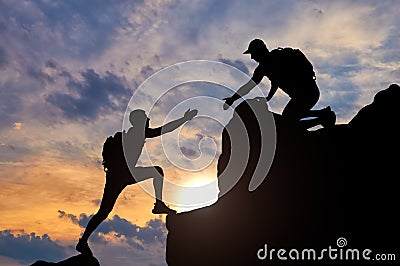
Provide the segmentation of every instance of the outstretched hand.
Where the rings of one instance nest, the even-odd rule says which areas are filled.
[[[192,110],[188,109],[185,113],[184,116],[185,120],[188,120],[186,121],[190,120],[197,115],[198,111],[199,110],[194,109]]]
[[[232,97],[226,97],[228,98],[224,98],[222,99],[226,101],[225,102],[223,106],[223,109],[226,110],[232,105],[234,101],[233,102]]]

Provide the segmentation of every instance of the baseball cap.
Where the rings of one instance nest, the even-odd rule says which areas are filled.
[[[249,54],[253,52],[254,51],[258,50],[265,49],[267,48],[264,42],[260,39],[253,39],[249,44],[248,49],[242,53],[245,54]]]

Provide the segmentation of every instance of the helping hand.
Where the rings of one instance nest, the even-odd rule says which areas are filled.
[[[233,104],[234,100],[232,100],[232,97],[226,97],[228,98],[224,98],[222,99],[226,101],[225,102],[223,106],[223,109],[226,110]]]
[[[188,120],[186,121],[190,120],[197,115],[198,111],[199,110],[194,109],[192,110],[188,109],[185,113],[184,116],[185,120]]]

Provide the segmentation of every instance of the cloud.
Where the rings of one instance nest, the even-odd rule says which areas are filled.
[[[0,69],[7,65],[8,63],[8,56],[4,48],[0,47]]]
[[[98,116],[91,103],[90,97],[96,98],[96,94],[82,95],[76,90],[89,89],[78,82],[85,78],[88,83],[95,78],[89,70],[101,68],[95,74],[100,73],[103,83],[109,81],[114,85],[128,87],[123,74],[109,71],[110,65],[108,61],[106,68],[92,64],[90,58],[98,57],[114,43],[117,35],[122,32],[139,25],[131,21],[131,16],[142,5],[143,1],[116,0],[111,3],[107,1],[100,1],[95,4],[74,0],[64,3],[54,3],[46,1],[19,3],[8,1],[1,1],[0,6],[1,13],[0,28],[2,39],[0,46],[0,68],[3,72],[0,76],[0,89],[2,93],[0,101],[1,122],[0,129],[16,121],[19,115],[26,111],[27,117],[35,115],[35,121],[40,120],[48,124],[58,122],[66,117],[70,119],[77,118],[76,112],[82,111],[83,120],[91,119]],[[120,107],[124,105],[123,99],[115,98],[120,96],[117,86],[115,96],[109,95],[109,103]],[[51,103],[57,104],[57,108],[61,107],[63,118]],[[98,102],[99,107],[105,102]],[[128,90],[126,96],[132,93]],[[148,65],[147,71],[152,68]],[[90,90],[84,90],[90,94]],[[105,96],[100,93],[99,97]],[[82,96],[80,100],[76,98]]]
[[[8,257],[0,256],[0,265],[15,266],[24,266],[27,264],[20,262],[19,262],[16,260]]]
[[[221,62],[230,65],[234,67],[235,67],[243,72],[248,75],[250,75],[249,69],[248,68],[243,61],[239,60],[235,60],[233,61],[229,59],[226,59],[222,58],[218,60]]]
[[[59,210],[58,209],[59,217],[60,218],[65,218],[69,219],[75,224],[79,224],[79,218],[78,220],[77,216],[71,214],[67,214],[65,211]]]
[[[111,235],[119,240],[128,244],[132,247],[142,250],[146,247],[156,244],[165,244],[167,230],[164,222],[159,219],[153,219],[147,222],[145,226],[139,226],[115,214],[113,217],[102,222],[91,238],[91,241],[95,243],[105,243],[106,241],[105,235]],[[89,216],[83,213],[78,216],[68,214],[61,210],[59,210],[59,217],[68,219],[82,228],[85,228],[89,221],[94,215]]]
[[[199,152],[197,149],[194,149],[183,146],[180,146],[180,149],[183,154],[184,155],[190,158],[194,158],[198,157],[200,153]]]
[[[101,200],[99,199],[94,199],[96,200],[91,200],[91,204],[92,203],[97,206],[100,206]],[[99,164],[103,163],[99,161]]]
[[[135,10],[143,1],[116,0],[112,2],[106,1],[99,1],[95,4],[84,1],[73,0],[65,2],[38,1],[21,4],[23,3],[4,2],[0,3],[2,12],[10,27],[19,31],[25,35],[27,42],[31,44],[33,50],[37,50],[39,42],[49,47],[54,46],[47,51],[53,54],[60,53],[56,48],[61,49],[70,56],[87,59],[105,49],[111,44],[115,36],[121,28],[127,28],[135,26],[129,20],[129,14]]]
[[[107,265],[116,264],[126,266],[134,264],[142,266],[155,265],[165,265],[165,245],[166,231],[164,222],[158,219],[154,219],[149,221],[146,226],[140,227],[134,225],[128,221],[119,217],[114,217],[109,221],[104,221],[109,224],[102,228],[99,226],[99,232],[91,237],[90,242],[92,250],[102,265]],[[54,241],[47,235],[38,236],[34,233],[27,234],[23,231],[17,231],[5,230],[0,232],[0,263],[4,263],[4,265],[26,265],[35,261],[40,260],[50,261],[54,262],[63,260],[77,252],[72,251],[73,245],[60,244],[58,241]],[[66,218],[77,223],[76,216],[59,211],[60,218]],[[89,217],[85,215],[81,215],[79,222],[86,222]],[[163,236],[164,240],[160,241],[160,236]]]
[[[70,69],[78,69],[87,68],[80,74],[96,69],[95,73],[110,73],[125,80],[136,88],[142,80],[163,67],[178,61],[198,58],[214,59],[231,64],[246,73],[255,64],[241,53],[253,37],[263,37],[271,47],[287,45],[300,47],[308,53],[320,73],[328,73],[335,77],[335,82],[341,76],[340,83],[334,83],[320,76],[319,81],[322,87],[330,90],[341,90],[340,86],[354,85],[355,80],[349,79],[350,73],[360,73],[363,63],[371,64],[375,60],[393,63],[398,53],[395,49],[398,37],[397,20],[391,3],[383,1],[378,5],[369,1],[339,2],[323,2],[309,1],[305,3],[296,1],[266,2],[218,1],[213,0],[203,1],[156,3],[121,1],[111,4],[105,1],[101,1],[95,5],[74,0],[66,3],[32,2],[26,5],[18,4],[2,3],[4,17],[0,22],[0,30],[5,33],[7,45],[1,46],[7,62],[29,63],[38,67],[44,60],[49,68],[57,60]],[[78,91],[82,85],[73,86],[81,81],[82,76],[72,80],[67,87],[68,91],[50,91],[47,101],[58,105],[69,118],[75,117],[79,110],[86,119],[98,117],[92,107],[88,97],[79,100],[74,96],[82,96]],[[44,79],[54,76],[47,76],[37,72],[37,68],[25,69],[33,77]],[[339,102],[329,96],[329,92],[323,90],[321,100],[325,102],[335,100],[332,104],[339,106]],[[384,77],[394,82],[395,72],[388,74],[390,70],[386,70]],[[345,96],[351,106],[358,99],[342,94],[342,103]],[[352,86],[360,93],[369,89]],[[365,62],[360,60],[361,57],[371,57]],[[19,53],[25,55],[23,60],[16,55]],[[345,61],[350,57],[353,62]],[[70,61],[74,54],[74,62]],[[75,74],[71,71],[63,73]]]
[[[32,150],[26,147],[24,147],[19,143],[12,144],[8,143],[0,143],[0,162],[19,162],[23,161],[23,157],[27,155],[32,153]]]
[[[54,241],[46,234],[39,236],[34,233],[29,234],[24,232],[14,232],[10,230],[4,230],[0,232],[0,256],[3,256],[11,258],[27,263],[32,263],[32,262],[40,259],[53,261],[54,260],[61,260],[67,256],[66,248],[60,245]]]
[[[110,72],[106,72],[104,76],[101,76],[92,69],[88,69],[80,73],[82,80],[70,79],[67,83],[69,93],[64,93],[56,92],[47,96],[46,101],[61,109],[66,117],[73,119],[94,120],[98,118],[99,116],[108,114],[114,111],[120,111],[124,110],[130,96],[130,92],[124,79],[117,76]]]

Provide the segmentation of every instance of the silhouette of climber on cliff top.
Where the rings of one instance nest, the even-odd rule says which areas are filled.
[[[135,166],[143,148],[146,138],[153,138],[174,130],[197,115],[197,110],[187,110],[182,118],[170,122],[158,128],[149,128],[149,119],[143,110],[138,109],[131,111],[129,119],[132,125],[127,132],[120,132],[119,142],[117,144],[119,151],[106,156],[106,144],[108,139],[114,139],[110,136],[103,145],[103,157],[106,175],[106,182],[100,206],[98,211],[90,220],[82,236],[79,240],[76,246],[76,250],[83,254],[93,255],[87,243],[88,239],[93,232],[108,216],[112,210],[119,195],[125,187],[153,177],[153,183],[156,199],[152,213],[157,214],[173,214],[177,212],[171,209],[162,201],[163,171],[160,166],[138,167]],[[123,139],[124,143],[122,145],[121,134],[125,134]]]
[[[319,99],[320,94],[319,89],[316,83],[316,77],[312,65],[300,50],[291,48],[279,48],[269,51],[264,42],[260,39],[254,39],[249,44],[248,48],[243,54],[250,54],[252,59],[259,63],[253,74],[251,80],[239,88],[237,92],[230,97],[225,98],[224,109],[228,109],[235,101],[250,92],[255,86],[261,82],[264,76],[268,77],[271,82],[271,88],[266,98],[267,102],[271,99],[277,90],[279,88],[289,96],[290,100],[282,112],[282,116],[286,119],[296,122],[300,121],[302,126],[307,129],[319,125],[326,127],[334,126],[336,120],[336,116],[329,106],[320,110],[311,110],[315,105]],[[309,118],[314,117],[313,119],[301,120],[304,118]]]

